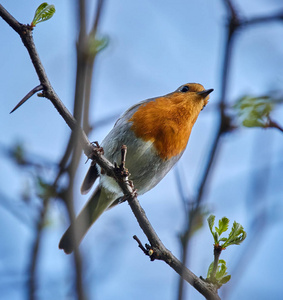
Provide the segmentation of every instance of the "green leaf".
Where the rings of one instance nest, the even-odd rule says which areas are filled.
[[[224,232],[228,230],[229,223],[229,219],[227,217],[223,217],[223,218],[219,220],[219,223],[218,228],[216,227],[215,226],[215,230],[218,232],[219,236]]]
[[[32,21],[31,26],[34,27],[39,23],[47,20],[51,18],[54,14],[56,10],[54,5],[49,5],[48,3],[44,2],[38,7],[35,13],[34,17]]]
[[[208,281],[209,281],[220,286],[226,283],[230,280],[231,277],[232,276],[227,274],[227,269],[225,260],[221,259],[218,262],[217,271],[216,269],[216,274],[212,274],[214,262],[211,263],[208,269],[207,276]]]
[[[213,228],[215,220],[215,216],[214,215],[210,215],[207,219],[210,230],[213,235]]]
[[[231,275],[227,275],[223,277],[219,282],[221,285],[225,284],[231,279]]]
[[[209,266],[207,274],[207,278],[210,278],[211,276],[211,275],[213,268],[214,262],[212,262]]]
[[[233,226],[229,235],[227,239],[223,245],[221,245],[225,248],[231,245],[238,245],[245,240],[246,236],[246,232],[244,230],[243,226],[235,221],[234,220]]]
[[[218,267],[218,271],[216,272],[216,276],[215,276],[217,280],[221,280],[223,277],[223,276],[227,274],[227,269],[225,260],[221,259],[220,261],[219,259]]]
[[[276,100],[268,96],[254,97],[248,96],[244,96],[238,100],[234,106],[234,109],[238,112],[238,116],[242,123],[246,127],[266,127],[269,120],[269,116],[273,109]]]
[[[108,37],[104,37],[100,39],[95,39],[97,38],[90,37],[89,40],[89,53],[93,55],[95,55],[99,52],[106,48],[109,42],[109,41]]]
[[[219,234],[216,232],[215,231],[213,235],[215,244],[218,244],[219,242]]]
[[[224,237],[220,239],[219,242],[219,243],[222,242],[226,242],[227,240],[228,239]]]
[[[265,127],[266,125],[266,123],[265,123],[261,120],[253,118],[253,119],[251,118],[249,119],[247,119],[243,120],[242,125],[246,127]]]

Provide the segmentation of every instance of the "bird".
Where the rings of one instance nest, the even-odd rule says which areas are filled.
[[[214,89],[205,89],[200,83],[186,83],[173,92],[166,95],[145,100],[134,105],[124,112],[116,122],[113,128],[104,139],[101,144],[106,158],[113,163],[121,161],[121,146],[126,144],[127,150],[126,164],[130,174],[130,178],[138,195],[142,195],[156,186],[179,160],[187,146],[192,128],[202,110],[208,102],[209,95]],[[76,229],[76,240],[79,244],[88,230],[104,211],[115,206],[120,203],[123,197],[123,193],[116,181],[107,175],[93,160],[81,186],[81,193],[85,194],[89,192],[97,178],[100,178],[99,183],[88,201],[74,222],[66,231],[60,241],[59,246],[67,255],[74,251],[73,233]]]

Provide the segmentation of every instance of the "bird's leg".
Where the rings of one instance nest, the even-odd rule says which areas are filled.
[[[127,168],[125,167],[126,161],[127,147],[126,145],[122,145],[121,148],[121,163],[119,167],[121,171],[122,176],[127,177],[130,175]]]
[[[123,177],[125,181],[127,181],[130,174],[128,170],[125,166],[126,160],[127,149],[126,145],[122,145],[121,148],[121,164],[118,166],[116,162],[114,162],[115,170],[116,174],[120,177],[122,176]]]
[[[137,196],[137,191],[138,190],[134,189],[134,185],[132,181],[128,179],[131,174],[129,172],[125,165],[126,165],[126,161],[127,147],[126,145],[122,145],[121,148],[121,163],[118,167],[118,163],[114,162],[115,172],[119,178],[120,178],[125,182],[127,182],[132,189],[135,197]],[[123,196],[119,201],[119,202],[123,202],[127,200],[127,196]]]

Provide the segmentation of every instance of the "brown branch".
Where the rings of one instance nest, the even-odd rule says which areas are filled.
[[[154,250],[159,255],[155,257],[164,261],[188,282],[193,286],[203,295],[208,299],[220,299],[217,293],[215,286],[205,282],[199,278],[182,264],[163,244],[156,233],[146,216],[144,211],[137,200],[136,193],[132,185],[124,175],[121,176],[117,175],[116,168],[107,160],[102,156],[100,151],[89,142],[84,132],[74,118],[63,104],[53,89],[48,79],[37,52],[33,41],[32,32],[28,26],[17,23],[16,24],[17,31],[21,37],[24,44],[28,51],[33,64],[38,76],[40,82],[44,88],[43,91],[43,96],[49,99],[71,129],[77,133],[81,142],[85,153],[90,159],[94,160],[103,168],[107,175],[112,177],[116,180],[123,192],[139,224],[149,241]],[[6,23],[15,25],[16,20],[10,16],[8,12],[0,4],[0,15],[4,20],[8,20]]]
[[[79,37],[77,44],[77,63],[76,82],[76,86],[74,106],[74,116],[77,121],[81,124],[80,119],[82,119],[84,132],[88,134],[91,129],[88,116],[89,112],[91,89],[93,74],[94,65],[96,54],[90,54],[89,47],[89,41],[91,38],[95,38],[95,36],[101,14],[103,0],[98,0],[97,5],[96,14],[94,20],[94,24],[91,32],[88,36],[86,35],[85,22],[84,18],[86,13],[83,11],[85,8],[85,3],[80,3],[80,8],[78,16],[79,22],[79,26],[80,30]],[[74,136],[75,135],[71,134],[65,151],[62,157],[59,165],[63,168],[66,164],[71,154],[73,149],[72,145],[74,144]]]
[[[144,253],[144,254],[149,256],[150,254],[149,255],[149,250],[145,248],[139,239],[135,234],[133,237],[133,239],[137,241],[139,247]]]
[[[44,87],[43,96],[50,100],[56,109],[63,118],[72,131],[77,130],[80,141],[85,154],[88,158],[93,159],[105,170],[107,175],[116,178],[116,174],[114,165],[104,158],[101,154],[101,150],[90,143],[85,133],[77,123],[76,119],[72,115],[64,105],[59,98],[55,92],[49,81],[45,71],[35,47],[33,39],[31,30],[25,25],[23,25],[18,22],[5,10],[0,3],[0,16],[10,25],[14,28],[14,23],[18,24],[17,25],[17,31],[22,39],[24,44],[28,51],[37,74],[41,84]],[[124,187],[123,191],[127,191],[125,192],[128,193],[128,189]],[[10,24],[11,22],[13,26]]]
[[[269,119],[268,123],[266,127],[273,128],[275,128],[282,132],[283,132],[283,127],[282,127],[276,122],[270,119]]]
[[[32,29],[30,26],[21,24],[18,22],[0,5],[0,15],[8,24],[12,26],[20,36],[24,45],[29,53],[30,57],[39,79],[43,91],[42,95],[50,100],[60,114],[64,119],[73,132],[77,133],[76,136],[80,138],[86,152],[88,153],[92,152],[93,147],[88,140],[85,134],[81,129],[75,118],[69,112],[56,94],[54,90],[49,81],[36,49],[33,39],[32,33]],[[75,250],[76,279],[76,285],[77,289],[78,299],[84,299],[83,287],[82,280],[81,262],[79,252]],[[37,248],[34,247],[33,263],[31,269],[30,292],[30,296],[32,299],[34,292],[34,287],[35,283],[33,275],[36,263],[37,252]],[[39,244],[40,236],[39,237],[40,232],[38,229],[38,233],[36,241],[36,245]],[[70,177],[70,185],[71,187],[72,180],[74,173]],[[72,199],[69,194],[67,199]],[[75,170],[75,167],[72,167],[71,170]],[[20,104],[24,103],[26,101],[22,101]],[[78,161],[77,155],[75,156],[77,161]],[[55,184],[57,181],[56,177]],[[68,206],[69,208],[72,206]]]
[[[85,93],[84,98],[83,122],[83,130],[88,134],[92,128],[89,121],[90,107],[91,90],[93,78],[94,69],[97,52],[90,51],[90,47],[86,50],[87,56],[87,62],[88,60],[86,71]],[[95,16],[92,28],[88,36],[88,44],[91,40],[92,44],[93,42],[96,38],[97,31],[99,23],[101,18],[104,1],[102,0],[98,0],[97,3],[96,9]]]
[[[103,0],[98,0],[97,3],[96,9],[96,13],[90,35],[94,36],[95,37],[97,30],[99,22],[100,22],[101,14],[104,2]]]
[[[185,280],[189,283],[197,290],[207,299],[220,299],[217,293],[217,288],[212,284],[208,283],[204,281],[198,277],[187,268],[166,248],[159,238],[146,216],[145,212],[140,205],[135,195],[133,194],[128,198],[128,202],[140,226],[144,233],[147,237],[150,243],[151,250],[153,251],[154,258],[157,259],[162,260],[168,264],[172,268]]]
[[[20,35],[21,35],[21,32],[23,24],[19,23],[4,7],[0,4],[0,15],[3,19],[5,21]]]
[[[44,226],[45,218],[49,201],[48,197],[47,199],[43,199],[43,205],[37,225],[36,230],[36,236],[34,240],[34,243],[31,250],[31,256],[30,254],[31,259],[29,271],[29,275],[30,275],[28,288],[29,290],[29,299],[32,300],[36,299],[35,295],[36,287],[36,279],[35,281],[36,275],[36,269],[41,238],[41,233]]]
[[[78,21],[79,34],[77,44],[77,59],[76,82],[74,105],[74,117],[77,121],[78,125],[84,124],[84,120],[86,107],[89,108],[91,84],[93,70],[94,54],[92,60],[89,59],[90,56],[89,37],[86,32],[86,0],[78,0],[79,8],[77,17]],[[77,129],[72,131],[65,153],[60,163],[60,173],[57,177],[61,175],[65,169],[66,170],[69,178],[69,184],[67,188],[67,194],[65,198],[65,201],[70,219],[71,224],[75,222],[75,217],[73,201],[74,179],[76,174],[82,151],[81,145],[78,142],[80,138],[80,129]],[[72,233],[75,242],[74,253],[74,258],[76,273],[76,288],[79,299],[84,299],[84,293],[82,279],[82,263],[78,248],[79,244],[76,229]],[[68,160],[71,155],[70,165],[67,167]],[[95,16],[95,23],[99,22]]]
[[[260,24],[268,22],[279,21],[283,21],[283,12],[278,13],[276,12],[275,14],[268,16],[261,16],[252,18],[248,20],[246,20],[242,22],[242,26],[248,26],[253,25]]]

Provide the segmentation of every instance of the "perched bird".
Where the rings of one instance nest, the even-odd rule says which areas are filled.
[[[212,89],[205,90],[201,84],[194,83],[190,83],[181,86],[175,91],[164,96],[148,99],[137,104],[128,109],[116,122],[113,128],[105,138],[101,145],[104,150],[104,156],[112,163],[121,161],[121,146],[126,144],[127,148],[126,166],[130,174],[130,179],[133,183],[138,195],[144,194],[155,186],[169,171],[181,157],[187,145],[191,132],[193,126],[200,112],[207,103]],[[97,178],[100,177],[100,182],[89,200],[75,221],[76,235],[80,242],[89,228],[99,217],[105,210],[118,204],[123,194],[120,188],[113,178],[108,176],[94,163],[92,163],[82,184],[81,191],[84,194],[89,191]],[[74,247],[72,239],[73,225],[71,225],[60,240],[59,248],[64,250],[68,254],[72,252]]]

